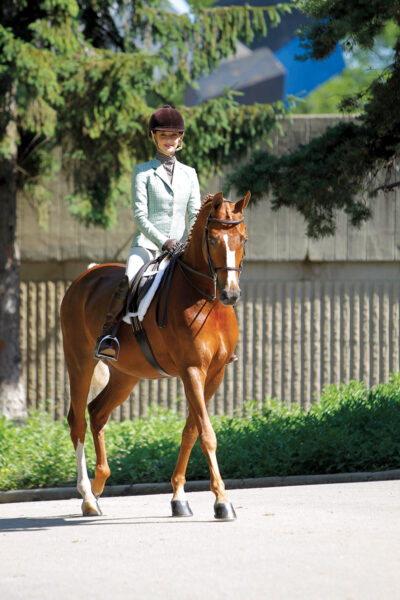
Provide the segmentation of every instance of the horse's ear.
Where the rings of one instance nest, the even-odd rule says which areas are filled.
[[[219,192],[213,196],[212,204],[213,208],[217,208],[222,204],[223,200],[223,195],[222,191],[220,192]]]
[[[251,193],[249,190],[246,195],[240,200],[235,203],[235,212],[240,212],[242,213],[247,206],[251,197]]]

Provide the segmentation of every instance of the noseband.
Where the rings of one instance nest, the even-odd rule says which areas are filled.
[[[231,226],[235,226],[243,222],[243,218],[236,220],[228,220],[215,218],[209,215],[206,222],[204,238],[205,239],[207,260],[209,268],[209,273],[207,274],[202,273],[190,267],[182,262],[180,258],[177,261],[182,273],[191,285],[200,293],[211,300],[215,300],[217,293],[217,270],[234,271],[239,272],[239,277],[243,267],[243,258],[238,267],[231,267],[225,266],[215,267],[210,254],[209,243],[209,222],[214,222],[225,225]],[[214,284],[214,294],[209,294],[197,287],[185,273],[184,269],[206,278],[212,280]],[[223,202],[230,202],[232,201],[224,199]]]

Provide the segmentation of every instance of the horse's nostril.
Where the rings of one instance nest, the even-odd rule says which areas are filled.
[[[241,291],[239,290],[233,290],[225,289],[221,291],[220,296],[220,300],[222,304],[229,305],[234,305],[239,299],[241,295]]]

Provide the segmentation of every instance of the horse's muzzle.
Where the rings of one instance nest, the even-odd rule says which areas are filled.
[[[224,290],[220,291],[219,298],[220,302],[225,305],[232,306],[236,304],[240,298],[241,296],[241,291],[240,289],[236,290],[222,289]]]

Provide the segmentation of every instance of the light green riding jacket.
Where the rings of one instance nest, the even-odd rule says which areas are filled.
[[[172,185],[169,181],[168,176],[161,162],[155,158],[147,162],[135,166],[132,185],[132,191],[134,222],[137,228],[133,239],[132,246],[141,246],[151,250],[157,250],[161,249],[166,240],[173,238],[183,241],[187,238],[186,213],[188,216],[189,228],[192,227],[201,204],[199,183],[195,169],[187,166],[177,161],[175,162]]]

